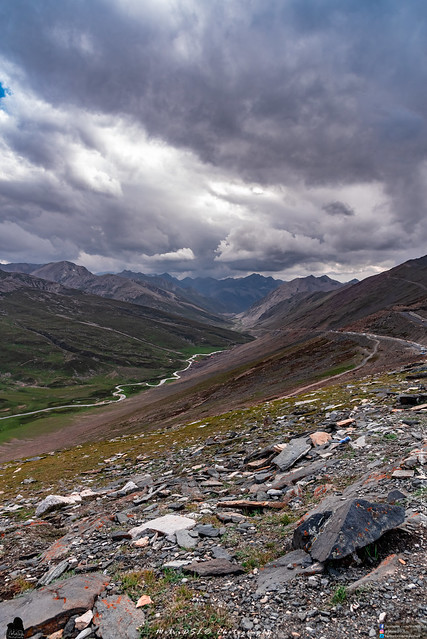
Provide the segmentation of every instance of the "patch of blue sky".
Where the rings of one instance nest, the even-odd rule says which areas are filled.
[[[0,99],[4,98],[11,93],[9,89],[8,88],[4,86],[2,82],[0,82]]]

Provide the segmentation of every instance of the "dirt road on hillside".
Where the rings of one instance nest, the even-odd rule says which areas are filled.
[[[0,462],[32,456],[67,447],[71,447],[83,442],[115,437],[127,433],[156,429],[160,426],[166,428],[200,418],[197,399],[189,394],[194,388],[222,371],[228,366],[236,366],[244,360],[244,354],[254,342],[217,355],[189,370],[182,378],[174,383],[151,389],[118,404],[96,409],[77,416],[69,426],[60,430],[39,435],[33,439],[22,440],[14,439],[0,447]],[[391,370],[410,362],[420,361],[420,353],[425,346],[400,339],[377,335],[349,332],[348,334],[368,339],[372,346],[363,359],[354,369],[308,385],[298,385],[281,397],[290,397],[311,389],[334,384],[339,379],[351,381],[359,376],[362,369],[364,375]],[[203,417],[230,410],[229,398],[225,394],[222,412],[215,404],[211,406],[204,400],[198,403],[203,404]],[[255,403],[260,403],[264,400],[260,398]],[[265,400],[274,398],[265,396]]]

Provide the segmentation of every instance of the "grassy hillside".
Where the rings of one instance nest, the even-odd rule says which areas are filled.
[[[23,288],[0,295],[0,417],[78,401],[78,403],[95,402],[110,396],[115,384],[124,382],[154,381],[182,367],[185,359],[194,353],[226,348],[235,343],[246,341],[246,337],[226,329],[210,326],[128,303],[104,299],[72,291],[59,294],[41,290]],[[13,420],[1,420],[0,429]]]

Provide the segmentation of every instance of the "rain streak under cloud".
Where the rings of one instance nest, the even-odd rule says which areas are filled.
[[[325,273],[343,280],[368,275],[426,253],[427,240],[427,111],[427,5],[424,0],[323,0],[76,0],[3,0],[0,7],[2,34],[0,42],[0,261],[40,263],[68,259],[98,271],[129,269],[147,272],[240,277],[255,271],[283,278]]]

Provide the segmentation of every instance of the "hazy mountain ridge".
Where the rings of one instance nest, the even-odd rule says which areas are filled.
[[[168,290],[179,291],[181,295],[187,296],[194,301],[199,302],[222,313],[241,313],[280,285],[282,280],[267,277],[254,273],[248,276],[240,278],[227,278],[219,280],[211,277],[204,278],[200,277],[193,278],[189,277],[180,280],[166,273],[161,275],[148,275],[141,273],[134,273],[130,271],[122,271],[119,275],[123,277],[128,277],[139,281],[152,282]]]

